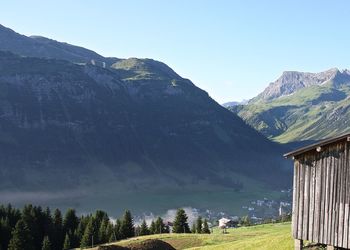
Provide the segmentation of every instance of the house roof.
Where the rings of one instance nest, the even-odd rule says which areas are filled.
[[[302,147],[293,151],[287,153],[283,155],[286,158],[290,158],[310,151],[317,150],[317,148],[324,146],[326,146],[333,143],[341,141],[350,141],[350,133],[349,133],[339,136],[335,137],[326,139],[310,145]]]
[[[227,223],[231,221],[231,220],[226,218],[223,218],[219,219],[219,222],[223,223]]]

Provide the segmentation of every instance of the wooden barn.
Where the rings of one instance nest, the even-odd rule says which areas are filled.
[[[318,143],[304,147],[286,154],[283,156],[294,159],[293,202],[292,231],[295,242],[295,249],[302,249],[304,240],[315,243],[326,244],[328,249],[332,249],[341,248],[350,249],[349,211],[350,209],[350,177],[349,160],[350,154],[349,150],[350,138],[350,134],[346,134],[335,138],[324,140]]]

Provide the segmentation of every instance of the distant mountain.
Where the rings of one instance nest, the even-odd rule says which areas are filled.
[[[281,77],[267,87],[261,94],[249,101],[247,105],[241,106],[231,107],[230,110],[236,113],[250,125],[268,137],[279,142],[286,142],[310,140],[317,140],[336,135],[350,131],[349,127],[350,115],[349,108],[350,103],[349,99],[350,93],[350,71],[334,68],[320,73],[288,72],[284,72]]]
[[[332,80],[340,73],[338,69],[335,68],[319,73],[309,73],[293,71],[287,71],[283,73],[281,77],[274,82],[269,85],[262,93],[257,96],[254,100],[272,100],[284,96],[292,94],[301,89],[312,86],[317,85],[322,85]]]
[[[165,64],[151,59],[112,59],[108,65],[103,64],[108,59],[86,49],[40,37],[30,38],[20,35],[3,27],[0,36],[0,50],[12,52],[0,52],[0,196],[16,199],[14,192],[28,192],[32,202],[42,195],[31,195],[44,192],[42,200],[47,201],[48,197],[62,197],[58,204],[79,207],[83,210],[96,207],[102,199],[105,208],[117,209],[115,204],[122,203],[120,209],[132,206],[142,211],[146,209],[165,209],[186,205],[209,207],[224,210],[232,203],[272,194],[271,191],[290,184],[289,163],[283,160],[281,155],[285,149],[270,141],[247,125],[236,115],[223,108],[189,80],[181,77]],[[209,190],[215,197],[209,203]],[[218,199],[230,194],[231,199]]]
[[[222,106],[227,108],[230,107],[240,105],[244,105],[248,103],[248,100],[243,100],[239,102],[235,101],[223,103]]]

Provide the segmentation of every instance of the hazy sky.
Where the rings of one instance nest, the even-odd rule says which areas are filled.
[[[39,0],[24,1],[20,0],[0,1],[0,23],[25,35],[41,35],[89,48],[105,56],[151,58],[165,62],[182,76],[190,79],[198,86],[208,91],[211,96],[219,102],[251,98],[264,89],[269,82],[273,81],[285,70],[309,71],[313,72],[325,70],[332,67],[350,68],[350,1],[294,0],[260,1],[206,0],[94,0],[61,0],[57,1]]]

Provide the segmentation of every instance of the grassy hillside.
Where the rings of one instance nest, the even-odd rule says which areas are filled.
[[[124,240],[114,244],[122,246],[127,246],[136,242],[141,242],[148,239],[159,239],[168,243],[177,249],[191,249],[222,250],[245,249],[249,250],[260,249],[273,249],[277,250],[279,249],[284,250],[293,249],[293,240],[291,236],[291,227],[290,223],[279,223],[277,224],[270,224],[248,227],[244,227],[236,229],[229,229],[227,234],[222,234],[221,230],[216,229],[213,234],[208,235],[188,234],[171,234],[155,235],[139,237],[128,240]]]
[[[257,99],[253,99],[248,105],[231,107],[230,110],[236,113],[250,125],[271,139],[278,142],[284,143],[296,141],[311,140],[317,140],[349,132],[348,122],[350,117],[350,99],[349,101],[350,92],[349,85],[333,81],[320,85],[316,85],[301,89],[293,94],[270,100]]]

